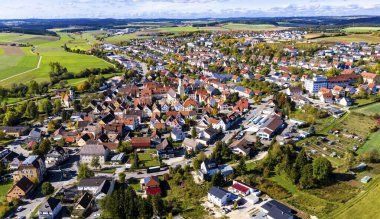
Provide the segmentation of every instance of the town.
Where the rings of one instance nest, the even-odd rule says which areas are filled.
[[[378,106],[380,83],[380,44],[361,42],[326,43],[307,38],[308,31],[294,29],[269,31],[235,31],[231,32],[209,31],[192,32],[162,37],[158,34],[148,38],[132,39],[122,44],[105,43],[94,46],[86,52],[112,64],[107,71],[121,73],[105,78],[101,70],[91,69],[83,73],[89,78],[74,85],[67,84],[70,74],[61,63],[50,63],[50,81],[58,86],[41,94],[45,85],[32,81],[8,90],[2,87],[2,99],[14,92],[40,93],[38,98],[2,106],[0,120],[0,165],[1,181],[7,188],[0,208],[3,218],[248,218],[335,218],[337,209],[378,178],[380,156],[374,143],[368,143],[376,136],[380,122]],[[135,33],[136,29],[130,28],[123,30],[109,30],[107,37]],[[67,53],[77,53],[64,44]]]

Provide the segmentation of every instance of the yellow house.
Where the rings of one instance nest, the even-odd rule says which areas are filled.
[[[42,182],[43,179],[46,172],[46,169],[44,161],[38,156],[34,155],[30,156],[26,159],[26,160],[22,162],[18,169],[18,174],[14,176],[14,182],[17,182],[24,176],[34,183],[38,183]]]

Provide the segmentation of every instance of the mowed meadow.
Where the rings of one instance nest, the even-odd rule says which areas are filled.
[[[105,68],[113,65],[97,57],[88,55],[72,53],[64,51],[63,46],[65,44],[71,47],[87,50],[91,48],[87,41],[81,38],[83,36],[77,36],[73,34],[63,33],[58,33],[59,37],[44,36],[28,35],[0,34],[0,43],[20,42],[20,40],[33,44],[35,48],[32,53],[32,47],[9,47],[12,49],[8,49],[8,47],[2,46],[0,53],[0,86],[9,86],[13,83],[26,83],[31,80],[34,80],[38,82],[49,81],[49,74],[50,68],[49,64],[52,62],[58,62],[62,65],[67,68],[69,72],[77,73],[86,68]],[[38,62],[41,57],[41,59],[39,68],[37,68]],[[19,50],[17,52],[12,50]]]

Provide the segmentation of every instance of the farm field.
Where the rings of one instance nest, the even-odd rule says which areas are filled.
[[[227,24],[222,26],[222,27],[228,30],[239,30],[258,31],[268,31],[279,30],[288,29],[285,27],[279,27],[274,25],[268,24],[254,24],[256,25],[246,24],[231,23]]]
[[[380,103],[373,103],[375,104],[366,105],[368,106],[361,107],[357,109],[352,110],[359,113],[362,113],[366,115],[374,115],[375,113],[379,113],[380,115]]]
[[[58,41],[58,37],[53,36],[41,35],[19,34],[21,33],[0,33],[0,42],[3,43],[27,43],[35,45],[37,45],[54,41]]]
[[[352,35],[342,36],[327,37],[321,38],[317,38],[316,40],[328,42],[366,42],[372,44],[380,43],[380,37],[378,36],[374,36],[370,34],[350,34]]]
[[[19,48],[21,47],[4,46],[0,46],[1,51],[0,56],[0,83],[5,79],[11,76],[31,69],[36,68],[39,58],[37,55],[33,54],[29,51],[32,48],[28,47]]]
[[[34,70],[18,76],[11,78],[7,80],[0,81],[0,86],[9,86],[13,83],[16,83],[21,81],[28,82],[23,79],[28,78],[28,80],[34,80],[38,82],[47,81],[49,80],[49,74],[50,68],[49,64],[52,62],[59,62],[71,72],[76,73],[86,68],[103,68],[112,66],[111,64],[103,60],[96,57],[82,54],[70,53],[63,50],[62,46],[72,40],[68,34],[64,33],[59,33],[60,37],[60,40],[47,43],[41,44],[37,46],[35,52],[39,54],[42,58],[40,68]]]
[[[355,33],[368,33],[374,31],[380,31],[380,27],[351,27],[343,29],[344,32]]]

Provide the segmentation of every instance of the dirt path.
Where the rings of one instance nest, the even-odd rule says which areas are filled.
[[[40,68],[41,60],[42,60],[42,56],[40,56],[39,59],[37,66],[37,67],[23,72],[16,74],[4,79],[0,80],[0,82],[2,82],[18,76],[25,74]]]

